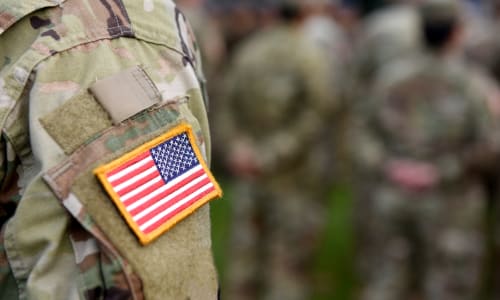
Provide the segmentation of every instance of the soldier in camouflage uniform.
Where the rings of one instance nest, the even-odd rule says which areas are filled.
[[[3,0],[0,4],[0,117],[2,132],[0,146],[0,196],[1,230],[0,247],[0,299],[38,299],[42,300],[93,299],[216,299],[218,292],[217,276],[211,250],[209,210],[206,204],[145,247],[139,243],[92,173],[94,169],[163,134],[178,124],[189,124],[193,129],[195,140],[205,160],[210,157],[210,142],[201,83],[202,75],[197,45],[183,16],[171,1],[83,0],[34,1]],[[89,87],[96,87],[91,94]]]
[[[389,64],[378,74],[372,95],[358,117],[362,120],[355,136],[355,152],[359,175],[359,198],[356,203],[361,289],[360,299],[380,300],[419,299],[434,300],[463,299],[478,299],[484,244],[483,220],[485,193],[479,174],[490,161],[494,152],[494,141],[490,139],[490,119],[485,104],[487,95],[455,52],[459,47],[460,27],[459,10],[454,0],[427,0],[419,9],[422,20],[423,37],[428,49],[427,53]]]
[[[311,264],[323,220],[325,193],[327,186],[320,173],[324,167],[315,155],[325,125],[323,121],[335,100],[330,92],[327,65],[321,58],[320,50],[308,42],[302,31],[300,13],[295,3],[284,3],[282,9],[283,22],[258,33],[245,42],[237,51],[227,76],[225,104],[221,106],[220,131],[224,133],[229,168],[238,178],[233,195],[233,208],[231,242],[225,291],[228,299],[260,299],[279,300],[310,299]]]
[[[328,137],[323,138],[325,154],[324,155],[323,162],[329,166],[331,181],[339,182],[346,179],[347,175],[350,171],[350,167],[347,163],[349,154],[346,146],[348,137],[346,136],[348,123],[348,114],[342,93],[346,82],[345,70],[349,65],[352,51],[351,47],[351,43],[345,31],[341,26],[336,15],[340,9],[340,5],[339,1],[326,0],[307,0],[302,4],[306,12],[306,18],[304,22],[304,33],[308,39],[322,50],[325,63],[327,63],[330,71],[329,79],[330,77],[332,87],[336,94],[335,98],[338,99],[338,104],[335,110],[335,114],[331,116]],[[317,159],[322,159],[319,155]]]
[[[344,85],[342,90],[345,106],[344,106],[346,145],[347,161],[343,165],[352,166],[352,145],[349,141],[353,134],[352,130],[356,121],[354,116],[358,114],[365,104],[377,74],[383,66],[403,57],[413,55],[421,51],[419,35],[418,17],[414,5],[405,1],[393,4],[382,3],[378,0],[378,4],[369,9],[369,14],[363,16],[357,28],[356,34],[353,39],[352,56],[347,67],[348,72],[343,81]],[[376,4],[369,1],[363,1],[367,4]]]

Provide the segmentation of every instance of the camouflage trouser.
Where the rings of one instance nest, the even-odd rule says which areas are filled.
[[[233,212],[232,232],[226,284],[223,298],[234,300],[255,300],[259,299],[270,300],[305,300],[310,299],[310,288],[311,280],[310,269],[317,244],[321,226],[324,220],[321,209],[312,193],[289,186],[280,186],[268,187],[257,184],[248,184],[242,183],[236,187],[232,198]]]
[[[481,281],[481,269],[484,253],[484,195],[481,189],[470,186],[461,188],[452,192],[437,191],[423,194],[409,194],[389,186],[378,186],[365,193],[366,197],[360,197],[357,204],[360,275],[361,286],[360,300],[393,300],[412,299],[435,300],[474,300],[478,298]]]

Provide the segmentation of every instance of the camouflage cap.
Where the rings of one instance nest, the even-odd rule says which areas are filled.
[[[419,9],[420,13],[423,20],[429,22],[443,22],[459,19],[461,15],[460,6],[457,0],[425,0],[421,2]]]

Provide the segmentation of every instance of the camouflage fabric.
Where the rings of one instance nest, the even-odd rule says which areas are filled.
[[[347,133],[348,119],[349,115],[347,110],[348,106],[345,100],[346,88],[349,81],[346,71],[350,65],[352,56],[352,44],[345,31],[336,21],[333,16],[325,12],[323,6],[329,4],[324,1],[320,0],[308,4],[319,11],[308,15],[304,23],[304,32],[306,36],[312,43],[317,45],[323,53],[324,57],[324,63],[328,64],[332,89],[335,93],[334,97],[337,103],[335,107],[334,113],[331,114],[328,129],[329,133],[322,139],[325,145],[323,148],[327,150],[324,161],[329,167],[331,180],[338,182],[345,180],[351,169],[348,158],[349,157],[347,143],[348,138]]]
[[[351,58],[344,74],[342,95],[345,99],[345,128],[347,161],[344,165],[353,166],[351,135],[355,134],[352,131],[352,124],[366,103],[365,99],[369,98],[373,87],[373,82],[381,68],[395,60],[410,56],[421,51],[419,22],[417,10],[414,5],[406,3],[395,3],[383,7],[371,13],[361,20],[357,33],[353,40],[353,46]],[[343,168],[349,170],[352,174],[352,168]]]
[[[321,174],[328,168],[317,154],[326,125],[326,118],[337,103],[330,84],[328,65],[322,57],[320,50],[305,38],[299,27],[278,25],[255,35],[245,42],[235,55],[233,63],[227,75],[225,104],[221,106],[220,124],[218,128],[225,139],[223,143],[227,148],[226,157],[231,158],[238,149],[253,152],[256,174],[236,174],[238,180],[233,197],[233,218],[226,295],[231,299],[309,299],[311,279],[309,269],[323,220],[322,207],[328,182]]]
[[[358,192],[356,221],[360,260],[361,299],[450,299],[478,299],[485,240],[483,229],[485,201],[485,191],[479,175],[483,167],[491,162],[489,153],[493,151],[495,142],[491,138],[491,116],[486,107],[487,93],[461,61],[455,57],[446,59],[423,55],[390,64],[381,71],[377,78],[373,95],[360,113],[353,150],[356,158]],[[408,164],[412,166],[412,178],[431,169],[435,177],[429,183],[422,186],[408,186],[394,179],[390,172],[396,164]]]
[[[0,211],[2,231],[0,245],[0,299],[217,299],[217,276],[211,253],[210,224],[208,206],[202,208],[162,236],[150,247],[140,247],[121,219],[116,209],[107,205],[107,198],[92,174],[92,169],[163,133],[180,122],[191,124],[196,133],[198,143],[207,161],[210,156],[210,140],[205,107],[200,55],[193,35],[184,17],[171,1],[91,1],[83,0],[39,1],[7,1],[0,2],[0,122],[2,126],[0,149]],[[97,103],[87,88],[98,80],[136,66],[143,68],[160,95],[159,106],[141,113],[122,124],[113,125],[107,111]],[[89,199],[103,199],[104,206],[95,208]],[[106,226],[105,220],[114,220],[111,226]]]

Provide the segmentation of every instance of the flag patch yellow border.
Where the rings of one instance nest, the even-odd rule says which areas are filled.
[[[197,145],[191,126],[185,123],[181,123],[164,134],[144,144],[116,159],[95,169],[94,173],[118,209],[128,225],[136,235],[142,245],[147,245],[208,202],[222,196],[222,190],[209,169]]]

